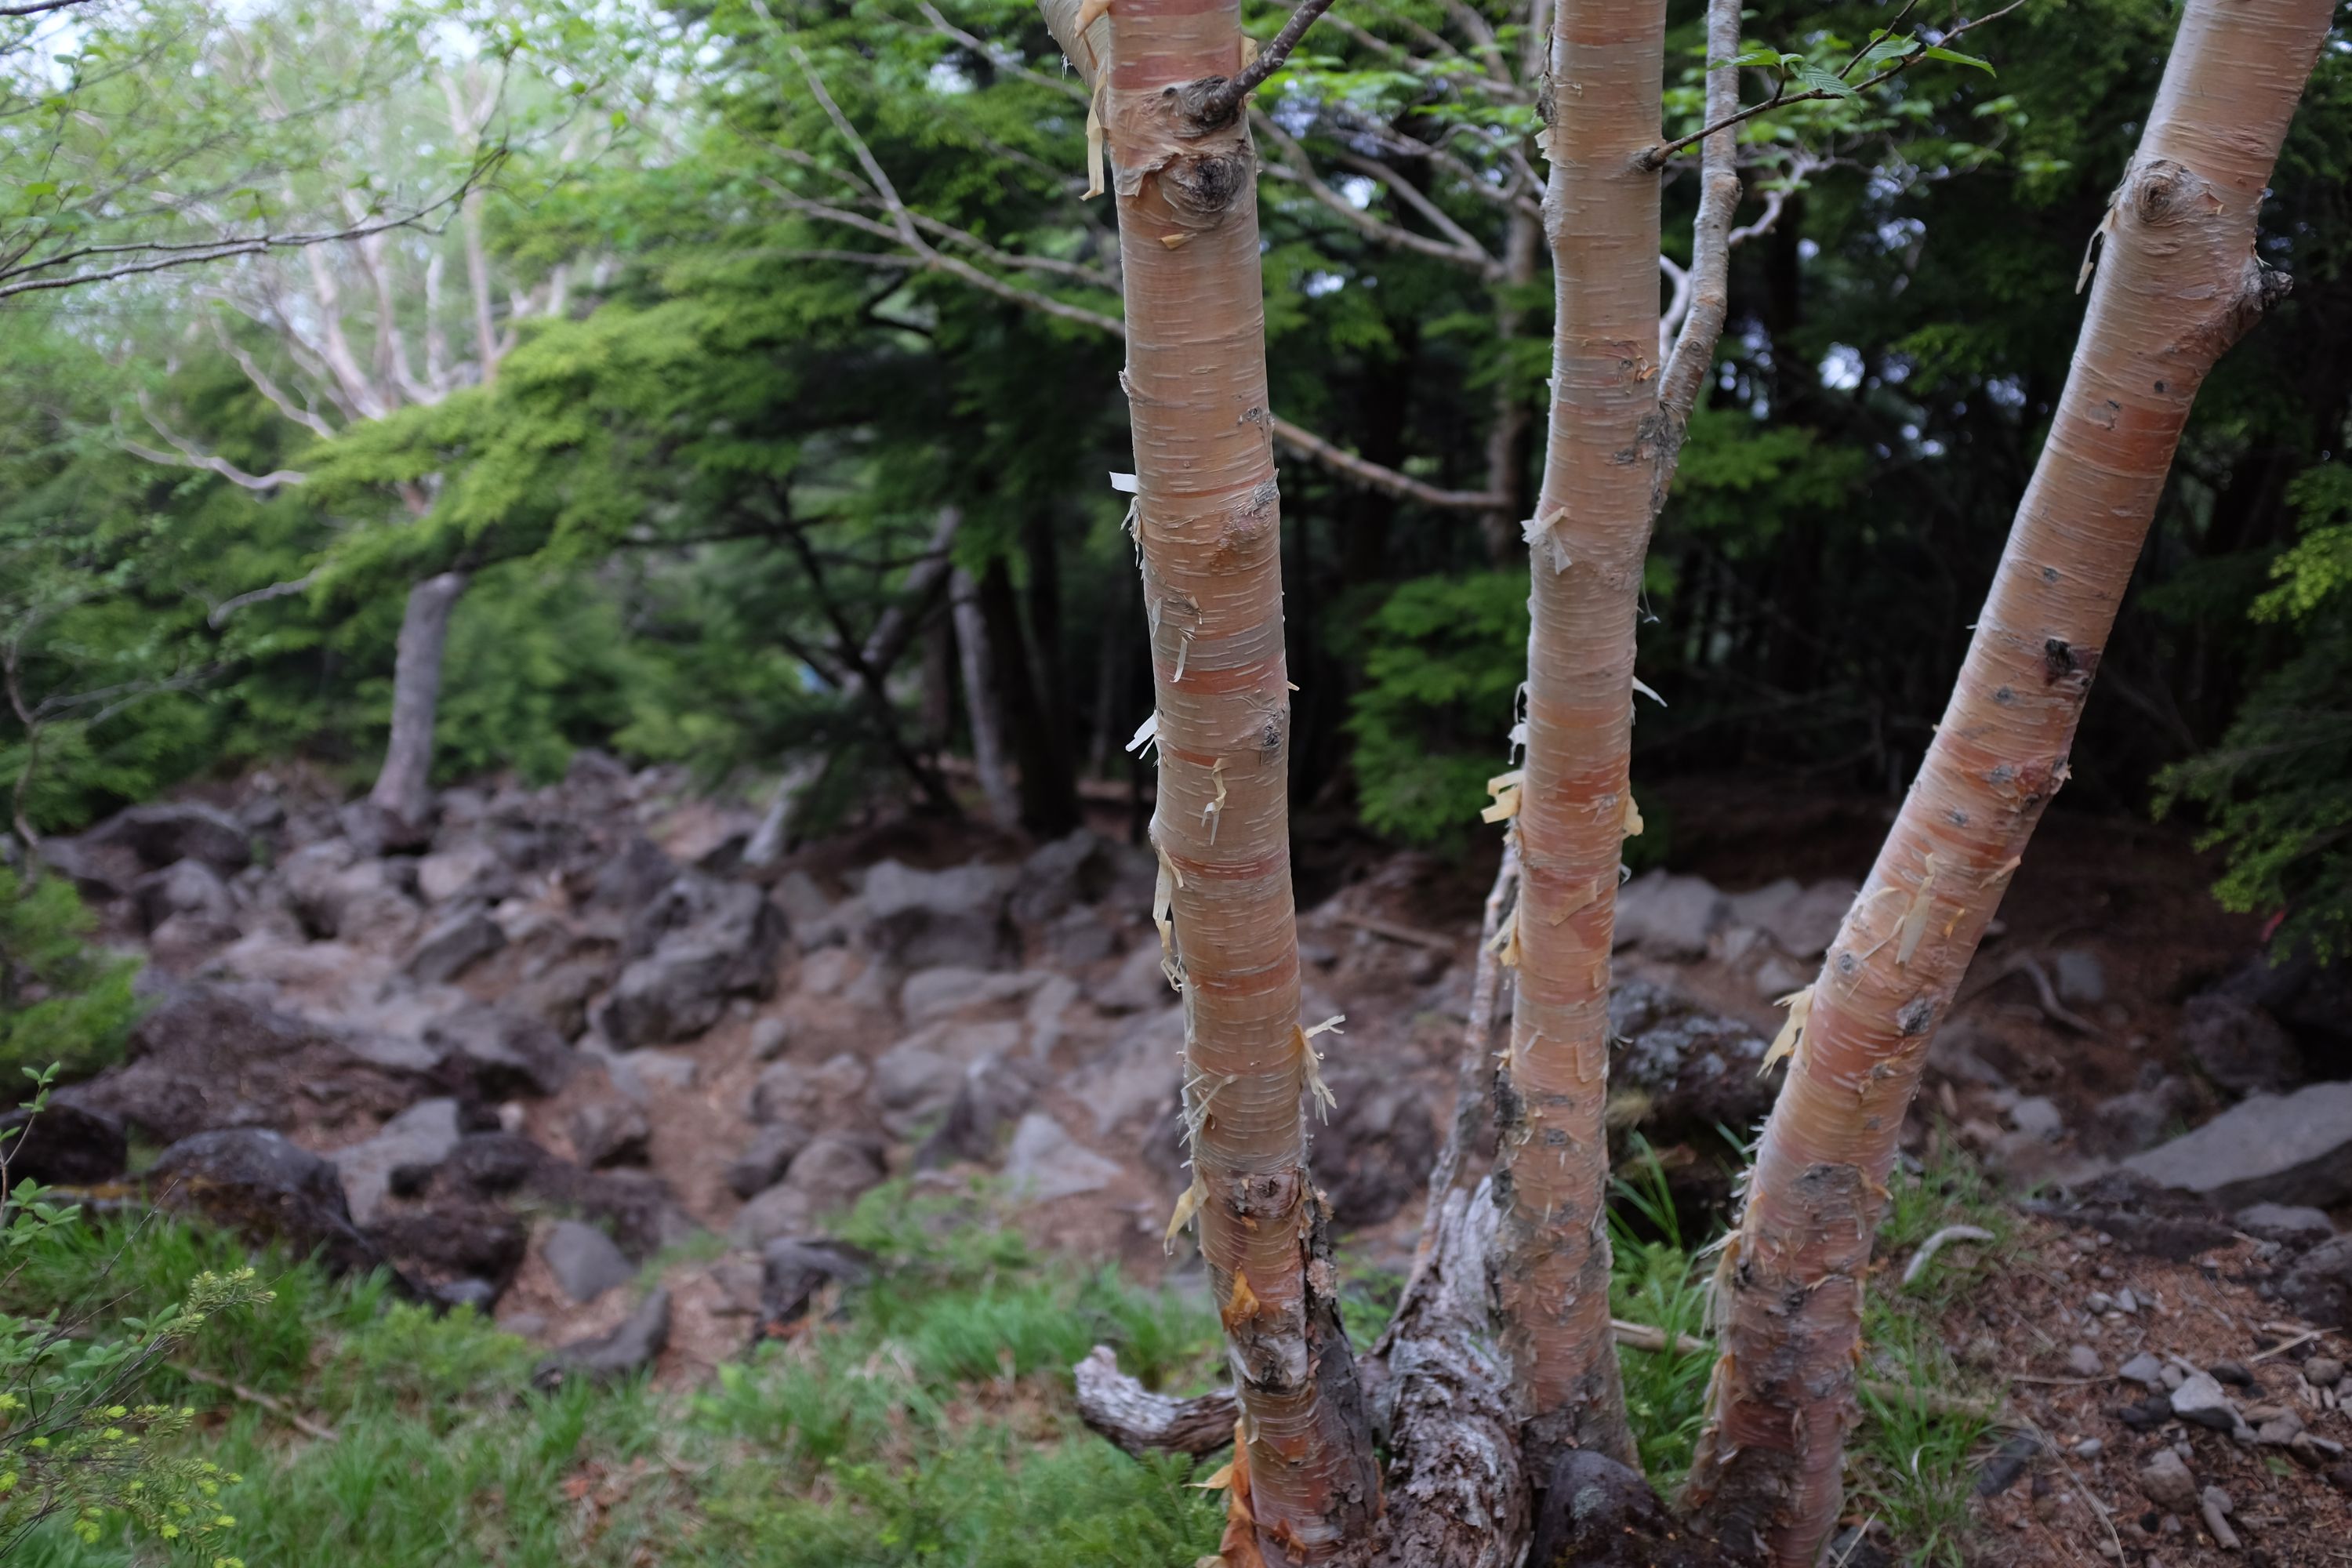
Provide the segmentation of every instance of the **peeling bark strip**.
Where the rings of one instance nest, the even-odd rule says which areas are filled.
[[[2145,138],[2111,203],[2087,315],[2067,384],[1946,715],[1904,808],[1813,988],[1811,1011],[1761,1144],[1742,1224],[1725,1257],[1718,1300],[1724,1345],[1690,1492],[1726,1537],[1752,1531],[1784,1568],[1809,1568],[1840,1510],[1843,1436],[1853,1421],[1864,1272],[1899,1131],[1933,1035],[2046,802],[2064,780],[2076,722],[2200,383],[2221,353],[2249,328],[2283,281],[2257,266],[2252,250],[2258,206],[2299,93],[2328,26],[2333,0],[2189,0]]]
[[[1558,12],[1544,141],[1552,169],[1544,207],[1555,261],[1558,307],[1548,459],[1535,519],[1527,525],[1532,579],[1525,777],[1517,820],[1523,884],[1515,921],[1519,969],[1510,1049],[1498,1085],[1498,1201],[1504,1205],[1496,1279],[1533,1475],[1547,1476],[1562,1447],[1592,1447],[1629,1464],[1634,1458],[1609,1326],[1605,1108],[1610,954],[1628,788],[1636,600],[1652,518],[1657,431],[1659,178],[1640,159],[1658,138],[1664,21],[1663,0],[1562,0]]]
[[[1217,87],[1243,68],[1238,0],[1118,0],[1111,12],[1045,0],[1046,24],[1095,89],[1118,209],[1137,489],[1134,518],[1153,654],[1160,785],[1152,837],[1162,860],[1161,919],[1186,1016],[1187,1114],[1201,1232],[1241,1401],[1248,1501],[1234,1505],[1271,1565],[1328,1561],[1363,1541],[1379,1509],[1377,1472],[1356,1367],[1339,1320],[1320,1205],[1307,1173],[1301,1102],[1311,1051],[1299,1027],[1299,975],[1287,837],[1288,686],[1284,650],[1277,493],[1265,374],[1255,156],[1245,117],[1203,115]]]

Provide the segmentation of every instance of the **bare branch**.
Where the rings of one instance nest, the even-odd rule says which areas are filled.
[[[1706,78],[1706,117],[1723,126],[1706,139],[1703,152],[1701,195],[1693,231],[1693,260],[1687,279],[1688,310],[1660,379],[1659,404],[1671,433],[1663,445],[1661,490],[1679,446],[1678,432],[1686,426],[1709,369],[1727,311],[1729,233],[1742,191],[1736,165],[1736,134],[1725,121],[1738,104],[1738,71],[1734,64],[1740,42],[1741,0],[1709,0],[1706,47],[1710,66]]]
[[[268,495],[282,487],[305,483],[308,476],[300,471],[283,469],[258,476],[248,473],[226,459],[205,452],[176,435],[162,422],[142,393],[138,403],[148,423],[177,453],[176,457],[142,445],[117,433],[120,445],[133,455],[163,466],[185,467],[211,472],[247,489]]]
[[[1286,63],[1293,50],[1315,20],[1329,8],[1334,0],[1302,0],[1277,33],[1239,73],[1203,98],[1199,113],[1200,123],[1209,127],[1222,126],[1232,120],[1247,96]]]
[[[308,591],[316,580],[316,569],[296,579],[278,583],[232,596],[212,608],[206,617],[206,625],[215,631],[222,629],[229,617],[237,610],[251,605],[295,595]]]
[[[1376,242],[1395,248],[1412,251],[1472,269],[1489,281],[1501,280],[1501,264],[1473,240],[1467,248],[1423,236],[1386,222],[1350,203],[1321,179],[1301,145],[1262,112],[1252,111],[1252,127],[1280,149],[1282,163],[1266,168],[1266,173],[1301,184],[1318,202]]]
[[[992,48],[984,40],[950,24],[929,0],[919,0],[918,8],[934,29],[1002,69],[1009,71],[1032,83],[1064,93],[1083,105],[1089,101],[1088,92],[1077,83],[1033,69],[1009,52]]]
[[[1503,499],[1492,493],[1444,489],[1349,453],[1277,416],[1270,420],[1274,436],[1292,449],[1344,478],[1372,489],[1444,510],[1489,511],[1500,504]]]
[[[1491,261],[1491,255],[1484,244],[1461,226],[1426,195],[1387,163],[1350,152],[1341,152],[1337,162],[1352,171],[1381,182],[1465,253]]]
[[[1769,99],[1706,123],[1701,130],[1646,151],[1639,162],[1651,168],[1662,167],[1668,158],[1711,136],[1772,110],[1846,94],[1819,88],[1793,94],[1784,93],[1785,81]],[[1846,89],[1857,93],[1883,84],[1928,58],[1923,48],[1904,56],[1881,71]],[[2010,4],[1982,16],[1961,21],[1941,36],[1941,47],[1979,26],[2000,19],[2019,8],[2025,0],[2011,0]]]

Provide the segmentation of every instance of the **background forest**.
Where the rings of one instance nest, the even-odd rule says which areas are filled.
[[[1033,0],[713,0],[534,9],[526,0],[0,0],[0,1070],[32,1079],[0,1124],[0,1556],[74,1564],[1217,1563],[1231,1441],[1216,1308],[1173,1244],[1202,1189],[1181,1173],[1207,1102],[1158,963],[1152,616],[1141,591],[1118,212],[1099,190],[1103,134]],[[1704,1460],[1708,1246],[1727,1218],[1811,965],[1919,769],[2040,454],[2083,319],[2082,289],[2182,7],[2171,0],[1760,2],[1744,13],[1727,310],[1643,578],[1609,1073],[1611,1312],[1643,1468],[1662,1489]],[[2178,1300],[2216,1279],[2133,1204],[2028,1218],[1996,1194],[2165,1152],[2248,1106],[2347,1089],[2342,966],[2352,956],[2352,49],[2339,12],[2260,216],[2260,259],[2293,277],[2197,401],[2112,636],[2043,847],[1921,1054],[1930,1084],[1882,1199],[1838,1563],[2035,1562],[2052,1542],[2220,1550],[2231,1494],[2166,1500],[2118,1431],[2133,1287]],[[1360,1352],[1422,1278],[1412,1226],[1481,1135],[1450,1133],[1456,1024],[1491,1030],[1470,990],[1528,667],[1530,546],[1554,365],[1546,238],[1549,0],[1341,0],[1255,94],[1303,1015],[1354,1029],[1307,1133],[1339,1234],[1343,1338]],[[2332,1341],[2285,1331],[2352,1311],[2346,1184],[2199,1190],[2231,1215],[2236,1340],[2147,1342],[2246,1376],[2239,1450],[2196,1435],[2238,1500],[2242,1528],[2352,1493]],[[1220,1415],[1213,1442],[1130,1443],[1086,1405],[1087,1352]],[[1695,309],[1696,156],[1667,163],[1658,360]],[[1696,142],[1707,67],[1697,0],[1670,0],[1664,132]],[[147,1198],[323,1182],[327,1219]],[[242,1137],[310,1165],[230,1180],[201,1164]],[[2263,1375],[2311,1408],[2258,1455]],[[1245,0],[1263,41],[1298,13]]]
[[[587,744],[749,788],[821,756],[820,823],[885,781],[937,795],[929,758],[971,748],[950,616],[935,615],[872,704],[833,649],[865,637],[951,506],[1032,831],[1074,822],[1076,780],[1127,777],[1123,742],[1150,708],[1140,613],[1110,473],[1128,467],[1106,213],[1084,202],[1085,105],[1024,7],[761,9],[582,19],[498,11],[376,17],[334,7],[99,11],[9,24],[8,201],[13,268],[147,217],[203,239],[251,213],[287,233],[431,208],[368,239],[46,293],[69,268],[9,274],[0,338],[8,408],[0,508],[10,702],[0,752],[25,826],[61,833],[190,777],[298,755],[363,782],[382,754],[403,592],[434,573],[462,570],[432,769],[445,782],[507,764],[543,780]],[[2168,6],[2105,1],[2021,8],[1987,33],[1998,74],[1948,64],[1755,122],[1724,345],[1653,554],[1640,668],[1668,705],[1643,715],[1635,776],[1737,770],[1892,794],[1916,766],[2030,467],[2071,342],[2072,281],[2164,55]],[[1265,263],[1276,407],[1313,437],[1378,466],[1376,484],[1284,449],[1296,797],[1401,841],[1461,846],[1509,721],[1524,603],[1516,526],[1533,482],[1550,290],[1526,251],[1528,89],[1461,53],[1407,8],[1343,20],[1266,95]],[[2264,230],[2297,289],[2205,393],[2087,718],[2069,802],[2105,812],[2186,811],[2231,845],[2227,895],[2331,946],[2344,940],[2347,489],[2337,459],[2352,384],[2352,307],[2341,284],[2348,80],[2331,51],[2298,114]],[[1865,26],[1870,12],[1762,6],[1748,34],[1780,42]],[[1697,111],[1696,12],[1677,36],[1688,81],[1668,110]],[[1695,191],[1668,182],[1668,234]]]

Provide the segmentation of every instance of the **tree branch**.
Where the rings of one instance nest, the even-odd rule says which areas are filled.
[[[117,432],[119,443],[125,450],[158,465],[184,467],[209,471],[253,492],[270,495],[282,487],[305,483],[309,476],[299,470],[278,469],[266,475],[253,475],[224,458],[203,451],[168,428],[154,413],[144,393],[138,399],[141,411],[150,425],[178,454],[173,456],[133,441]]]
[[[1703,152],[1701,194],[1693,230],[1693,260],[1688,273],[1688,311],[1661,377],[1658,404],[1671,432],[1661,448],[1664,471],[1655,488],[1662,494],[1700,390],[1709,369],[1727,311],[1729,235],[1742,191],[1736,165],[1736,133],[1724,121],[1738,104],[1738,70],[1732,63],[1739,52],[1741,0],[1709,0],[1706,46],[1710,63],[1706,84],[1706,113],[1722,127],[1706,138]]]
[[[1393,248],[1408,250],[1467,268],[1490,282],[1499,280],[1503,270],[1498,261],[1464,235],[1468,247],[1434,239],[1386,222],[1350,203],[1319,177],[1301,145],[1262,112],[1252,111],[1252,128],[1275,143],[1282,154],[1282,163],[1266,168],[1268,174],[1300,184],[1319,203],[1376,242]]]
[[[1333,0],[1302,0],[1277,33],[1235,76],[1204,96],[1198,114],[1201,124],[1213,128],[1230,122],[1247,96],[1284,65],[1310,26],[1331,6]]]

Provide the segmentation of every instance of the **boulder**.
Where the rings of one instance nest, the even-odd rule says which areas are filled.
[[[786,871],[771,888],[770,896],[782,911],[794,940],[804,948],[815,945],[811,934],[829,923],[835,903],[807,871],[795,868]]]
[[[1028,1110],[1037,1090],[1029,1074],[1019,1065],[988,1056],[968,1065],[940,1122],[917,1150],[914,1163],[917,1169],[935,1169],[959,1161],[992,1162],[1003,1130]]]
[[[1016,1204],[1033,1205],[1099,1191],[1118,1180],[1124,1173],[1120,1164],[1082,1146],[1046,1112],[1034,1110],[1023,1118],[1013,1135],[1003,1173],[1006,1193]]]
[[[1088,983],[1084,994],[1098,1008],[1108,1013],[1150,1012],[1165,1007],[1175,995],[1162,968],[1163,955],[1157,938],[1140,942],[1108,977]]]
[[[2292,1266],[2279,1282],[2277,1298],[2300,1318],[2317,1325],[2334,1325],[2352,1321],[2352,1234],[2332,1237],[2315,1246]]]
[[[308,934],[375,951],[395,950],[410,942],[421,922],[421,910],[408,895],[397,872],[383,859],[356,858],[349,841],[337,839],[304,847],[286,859],[282,880],[289,904]]]
[[[1108,893],[1119,872],[1110,844],[1083,826],[1034,851],[1019,868],[1010,897],[1009,910],[1015,920],[1028,923],[1045,924],[1076,905],[1090,905]]]
[[[33,1182],[47,1185],[95,1186],[121,1177],[128,1161],[128,1143],[121,1120],[110,1114],[54,1097],[37,1114],[19,1107],[0,1116],[0,1151],[5,1151],[9,1182]]]
[[[1835,937],[1859,891],[1858,885],[1849,879],[1832,879],[1810,884],[1765,920],[1754,922],[1786,955],[1801,962],[1819,961]]]
[[[967,1025],[934,1024],[900,1040],[874,1062],[871,1095],[883,1124],[894,1136],[905,1136],[946,1112],[960,1090],[966,1068],[982,1059],[1008,1058],[1019,1049],[1024,1034],[1022,1026],[1006,1021]]]
[[[485,908],[477,904],[462,907],[443,916],[425,930],[407,960],[408,973],[424,984],[442,984],[455,979],[471,965],[506,945],[505,931]]]
[[[642,834],[634,835],[598,868],[588,896],[590,905],[632,915],[654,902],[679,876],[679,867],[658,847]]]
[[[425,1031],[426,1043],[443,1052],[448,1068],[486,1099],[503,1100],[520,1096],[547,1097],[560,1092],[578,1069],[578,1058],[549,1023],[532,1015],[494,1004],[469,1003],[431,1024]]]
[[[1045,925],[1044,953],[1046,962],[1064,969],[1079,970],[1117,953],[1120,938],[1119,922],[1107,919],[1094,907],[1075,907]]]
[[[477,839],[467,839],[420,858],[415,869],[418,894],[429,906],[461,901],[491,906],[515,892],[517,884],[513,870],[490,845]]]
[[[2232,1217],[2237,1227],[2258,1238],[2306,1247],[2326,1240],[2336,1234],[2335,1225],[2325,1212],[2313,1207],[2264,1202],[2252,1205],[2239,1210]]]
[[[374,1222],[399,1173],[406,1189],[413,1191],[424,1184],[417,1172],[428,1173],[448,1157],[462,1135],[459,1106],[454,1099],[438,1098],[419,1101],[389,1121],[374,1137],[336,1151],[328,1157],[339,1172],[349,1212],[355,1225],[366,1226]]]
[[[383,1252],[355,1227],[349,1213],[341,1177],[334,1165],[271,1131],[250,1127],[200,1132],[167,1146],[145,1175],[160,1207],[194,1215],[240,1236],[250,1247],[281,1246],[295,1257],[313,1257],[334,1273],[364,1273],[388,1263]]]
[[[1070,1083],[1071,1093],[1092,1111],[1097,1135],[1108,1134],[1114,1128],[1174,1119],[1179,1107],[1184,1032],[1181,1006],[1172,1005],[1127,1019],[1100,1055],[1078,1071]]]
[[[1017,955],[1017,934],[1006,912],[1012,877],[1003,867],[969,865],[939,871],[921,871],[887,858],[869,868],[860,897],[869,921],[869,937],[876,950],[892,963],[908,969],[950,964],[980,969],[1009,968]]]
[[[212,807],[191,802],[161,802],[130,807],[83,836],[83,843],[98,847],[120,845],[130,849],[147,866],[159,868],[184,859],[195,859],[221,873],[235,872],[252,859],[250,834],[233,816]]]
[[[787,1119],[762,1125],[726,1169],[727,1186],[740,1198],[749,1199],[781,1181],[794,1158],[806,1147],[814,1136],[806,1125]]]
[[[1310,1122],[1313,1177],[1328,1197],[1336,1226],[1357,1229],[1386,1222],[1425,1189],[1439,1142],[1428,1104],[1413,1086],[1387,1075],[1327,1067],[1325,1072],[1336,1101],[1326,1123]]]
[[[655,1289],[626,1321],[608,1333],[565,1345],[541,1363],[533,1373],[533,1385],[551,1393],[574,1378],[603,1384],[621,1381],[650,1367],[667,1346],[670,1331],[671,1307],[669,1291],[664,1288]]]
[[[368,1058],[353,1040],[293,1016],[262,1006],[225,987],[193,983],[174,989],[135,1025],[128,1039],[127,1062],[59,1095],[78,1107],[116,1118],[158,1142],[173,1142],[197,1133],[231,1128],[328,1124],[372,1130],[431,1090],[430,1075]]]
[[[737,1217],[733,1235],[737,1245],[759,1248],[778,1237],[806,1233],[821,1220],[849,1207],[856,1199],[886,1178],[875,1148],[868,1141],[829,1131],[816,1136],[793,1161],[783,1180],[750,1201]]]
[[[755,1059],[764,1062],[772,1061],[782,1054],[791,1040],[791,1026],[784,1018],[770,1016],[758,1019],[753,1025],[750,1038],[751,1052]]]
[[[2094,1155],[2116,1156],[2137,1153],[2158,1143],[2168,1128],[2181,1122],[2197,1102],[2197,1093],[2185,1079],[2168,1075],[2151,1086],[2111,1097],[2092,1108],[2081,1142],[2085,1152]]]
[[[188,858],[139,879],[133,891],[145,926],[152,932],[174,917],[192,917],[218,926],[232,923],[236,910],[229,888],[215,870],[204,861]]]
[[[608,1289],[628,1283],[635,1277],[636,1269],[609,1236],[593,1226],[575,1220],[561,1220],[551,1226],[540,1246],[540,1254],[562,1289],[574,1302],[591,1302]]]
[[[909,974],[899,988],[899,1007],[908,1024],[922,1024],[948,1016],[969,1007],[1015,1001],[1029,995],[1045,977],[1042,973],[1027,971],[992,973],[951,964],[919,970]]]
[[[1760,1034],[1738,1021],[1708,1012],[1677,992],[1645,981],[1627,980],[1613,987],[1608,1005],[1612,1045],[1610,1076],[1612,1126],[1640,1129],[1654,1144],[1692,1143],[1714,1147],[1717,1127],[1749,1129],[1769,1106],[1778,1084],[1759,1075],[1768,1042]]]
[[[617,1164],[645,1164],[649,1158],[652,1127],[644,1110],[625,1101],[600,1100],[581,1107],[572,1115],[569,1131],[576,1160],[592,1170]]]
[[[2254,1094],[2189,1133],[2125,1160],[2123,1168],[2167,1187],[2199,1194],[2230,1209],[2263,1201],[2326,1207],[2352,1195],[2352,1081],[2313,1084],[2288,1095]]]
[[[443,1197],[424,1207],[396,1209],[388,1205],[365,1232],[405,1271],[436,1287],[436,1295],[453,1306],[468,1299],[486,1308],[511,1281],[527,1250],[528,1232],[523,1221],[503,1204],[486,1200]]]
[[[693,1234],[695,1228],[660,1177],[640,1171],[590,1172],[553,1155],[527,1138],[507,1132],[483,1132],[464,1136],[419,1197],[425,1205],[436,1208],[451,1199],[520,1199],[546,1207],[572,1211],[609,1233],[625,1255],[637,1262]]]
[[[761,1317],[771,1331],[795,1321],[807,1313],[813,1297],[823,1285],[836,1280],[849,1287],[863,1284],[874,1277],[873,1258],[860,1248],[836,1241],[779,1237],[766,1244],[761,1254]]]
[[[678,877],[630,919],[623,951],[625,966],[599,1017],[605,1034],[616,1046],[626,1047],[663,1044],[696,1037],[717,1023],[731,997],[766,994],[772,990],[785,931],[782,914],[758,888],[688,873]]]
[[[1710,883],[1698,877],[1675,876],[1658,869],[1635,879],[1619,890],[1616,905],[1614,946],[1639,945],[1648,956],[1679,960],[1705,958],[1709,938],[1731,922],[1731,902]]]
[[[755,1083],[751,1104],[751,1118],[761,1124],[795,1120],[812,1127],[838,1125],[867,1089],[872,1075],[865,1060],[852,1053],[842,1052],[815,1066],[792,1061],[777,1061],[762,1070]]]
[[[2238,994],[2221,990],[2193,996],[2183,1010],[2183,1044],[2201,1071],[2216,1084],[2235,1093],[2276,1092],[2294,1087],[2303,1077],[2302,1059],[2292,1037],[2266,1010]]]
[[[85,899],[101,901],[128,896],[145,868],[137,854],[121,843],[93,842],[87,837],[54,836],[42,839],[37,852],[39,859],[48,868],[71,879]]]

